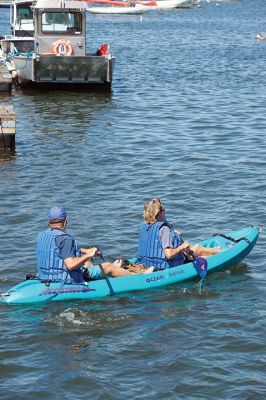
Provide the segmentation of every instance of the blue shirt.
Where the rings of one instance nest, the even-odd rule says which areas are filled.
[[[76,257],[76,251],[75,242],[71,235],[64,235],[56,237],[55,242],[59,250],[59,255],[62,260],[64,260],[71,257]]]

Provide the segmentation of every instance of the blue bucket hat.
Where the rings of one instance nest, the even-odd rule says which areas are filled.
[[[65,209],[63,207],[56,205],[50,209],[48,216],[48,220],[51,221],[55,220],[60,221],[65,221],[67,217]]]

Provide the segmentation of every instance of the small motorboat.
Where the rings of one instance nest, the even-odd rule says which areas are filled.
[[[0,295],[0,303],[11,304],[26,304],[73,300],[93,300],[102,298],[106,296],[132,291],[136,291],[150,289],[173,284],[199,277],[199,272],[196,266],[196,262],[193,261],[188,263],[168,269],[162,270],[147,274],[139,274],[117,278],[106,277],[99,280],[92,280],[83,284],[66,285],[60,283],[42,282],[37,278],[27,279]],[[200,242],[204,247],[213,247],[220,246],[221,252],[207,258],[207,272],[221,271],[225,270],[242,261],[251,251],[254,247],[258,238],[260,232],[260,228],[255,226],[247,226],[238,230],[216,234]],[[132,258],[131,262],[135,262]]]
[[[89,6],[87,10],[89,13],[96,14],[143,14],[149,11],[178,8],[189,8],[194,5],[196,0],[142,0],[130,1],[126,2],[118,0],[86,0],[86,2],[91,4],[95,3],[102,4],[102,6]]]
[[[151,5],[151,7],[155,7],[152,9],[163,10],[164,10],[176,8],[189,8],[196,4],[195,0],[156,0],[156,5]],[[149,0],[138,0],[137,3],[138,4],[142,4],[144,5],[149,4]]]
[[[116,6],[118,5],[96,6],[88,7],[86,11],[92,14],[112,14],[136,15],[140,15],[157,8],[154,5],[152,9],[152,7],[148,5],[138,4],[137,4],[133,6]]]

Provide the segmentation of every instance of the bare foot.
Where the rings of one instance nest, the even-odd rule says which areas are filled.
[[[149,269],[148,267],[144,273],[145,274],[152,273],[154,271],[154,267],[149,267]]]
[[[113,265],[116,267],[121,268],[122,264],[122,259],[118,259],[114,261]]]

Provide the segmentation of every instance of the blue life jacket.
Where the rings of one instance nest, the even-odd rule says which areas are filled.
[[[137,263],[141,263],[148,267],[153,266],[157,269],[165,269],[173,267],[179,265],[183,264],[185,259],[183,252],[180,252],[178,255],[171,259],[167,259],[164,254],[164,250],[163,250],[159,231],[161,227],[166,225],[170,228],[173,242],[173,248],[176,248],[183,243],[180,237],[170,224],[165,220],[162,221],[159,221],[152,224],[145,224],[145,223],[141,225],[139,242]]]
[[[77,283],[84,283],[83,275],[83,271],[81,267],[71,271],[68,270],[64,264],[64,261],[60,258],[59,253],[59,249],[56,243],[56,238],[60,236],[70,236],[65,233],[61,230],[55,229],[47,229],[46,231],[42,232],[38,235],[37,242],[36,252],[37,256],[37,271],[39,279],[42,281],[60,282],[68,284]],[[75,248],[76,256],[79,257],[80,256],[80,252],[76,242],[75,243]]]

